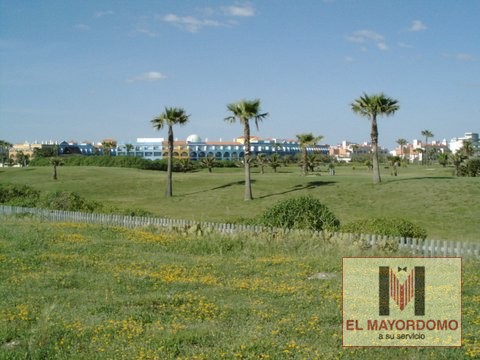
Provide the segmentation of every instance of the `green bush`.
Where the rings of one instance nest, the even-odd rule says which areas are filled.
[[[40,195],[39,191],[27,185],[0,184],[0,203],[6,205],[28,207],[35,207]]]
[[[137,168],[144,170],[157,170],[166,171],[167,167],[167,161],[166,159],[151,161],[153,160],[145,159],[140,157],[114,156],[100,156],[69,155],[65,156],[61,156],[65,166],[88,166],[111,167]],[[49,159],[47,158],[37,157],[30,162],[30,166],[50,166]],[[178,167],[174,166],[172,171],[181,171]]]
[[[346,233],[367,234],[371,234],[391,236],[410,237],[410,238],[425,239],[427,236],[427,231],[423,227],[419,226],[408,220],[396,218],[383,218],[372,218],[359,220],[343,225],[341,231]]]
[[[300,229],[306,229],[318,231],[325,230],[333,231],[338,229],[340,225],[339,221],[331,211],[327,207],[318,200],[308,196],[304,196],[295,198],[283,200],[266,210],[260,219],[261,224],[274,227]]]
[[[472,158],[471,160],[470,158],[466,164],[466,171],[468,175],[468,176],[475,177],[480,174],[480,158]]]
[[[102,206],[98,203],[93,201],[88,201],[83,198],[79,195],[73,192],[63,191],[55,191],[53,192],[49,192],[42,195],[38,203],[37,207],[51,209],[56,210],[73,211],[88,212],[92,212],[101,210]]]

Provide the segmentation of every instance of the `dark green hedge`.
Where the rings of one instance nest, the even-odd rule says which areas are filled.
[[[342,226],[341,231],[346,233],[367,234],[407,237],[419,239],[425,239],[427,236],[427,231],[422,227],[408,220],[400,218],[391,218],[381,217],[379,218],[371,218],[358,220],[344,225]]]
[[[275,227],[297,229],[305,229],[318,231],[325,230],[334,231],[338,229],[340,225],[339,221],[331,211],[322,203],[318,200],[308,196],[293,198],[280,201],[270,208],[266,210],[260,219],[260,223],[264,225]]]

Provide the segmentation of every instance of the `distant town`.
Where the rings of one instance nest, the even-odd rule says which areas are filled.
[[[137,138],[136,142],[126,143],[119,143],[114,139],[106,139],[97,143],[85,141],[80,142],[72,141],[51,141],[11,144],[3,141],[0,151],[2,158],[0,166],[25,165],[25,159],[33,159],[40,149],[55,149],[57,156],[76,155],[93,156],[97,155],[118,156],[131,156],[154,160],[165,158],[168,154],[167,141],[163,138]],[[378,149],[380,153],[386,156],[396,156],[411,163],[420,162],[427,152],[430,159],[436,154],[445,153],[455,153],[462,148],[464,141],[470,142],[474,150],[476,156],[480,156],[479,133],[467,132],[462,136],[452,138],[449,142],[445,139],[439,140],[424,141],[415,139],[410,142],[403,139],[396,140],[398,145],[393,151],[385,148]],[[244,155],[244,137],[235,138],[231,141],[210,141],[194,134],[183,140],[175,139],[173,157],[177,159],[188,159],[195,161],[210,157],[220,160],[241,160]],[[329,156],[335,161],[342,162],[350,162],[357,156],[369,156],[372,146],[368,143],[355,143],[347,141],[337,145],[317,144],[307,146],[307,152]],[[281,156],[296,155],[302,151],[301,143],[296,139],[261,138],[253,136],[250,139],[251,151],[253,155],[264,154],[268,156],[276,153]]]

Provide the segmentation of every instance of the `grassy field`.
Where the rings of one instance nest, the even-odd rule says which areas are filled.
[[[46,167],[0,169],[0,182],[27,184],[44,191],[61,190],[74,191],[86,198],[121,208],[142,208],[158,216],[197,220],[223,222],[256,216],[277,201],[285,198],[308,194],[323,201],[343,223],[367,217],[388,216],[408,219],[426,228],[430,239],[475,241],[479,240],[480,196],[480,178],[454,178],[450,168],[415,166],[400,169],[397,177],[390,176],[388,169],[383,169],[383,183],[377,186],[372,185],[370,172],[364,166],[353,170],[351,166],[338,166],[336,176],[330,176],[325,172],[301,177],[298,167],[280,168],[277,174],[268,169],[265,174],[259,174],[256,168],[253,174],[253,193],[256,200],[249,202],[243,201],[243,169],[216,169],[210,174],[204,170],[188,174],[174,173],[174,197],[169,199],[164,198],[165,172],[118,168],[78,167],[60,167],[58,181],[51,180],[51,169]]]
[[[480,356],[480,316],[478,310],[480,291],[478,284],[480,273],[480,260],[465,259],[463,265],[463,347],[459,349],[438,348],[360,349],[345,349],[341,347],[341,257],[383,255],[377,250],[361,250],[353,246],[341,246],[316,240],[281,236],[272,237],[238,235],[230,237],[213,234],[201,236],[148,229],[130,229],[71,223],[47,223],[28,217],[1,217],[0,222],[0,359],[307,359],[453,359],[476,358]],[[67,174],[73,177],[81,174],[64,170],[64,184],[74,179],[67,180]],[[312,274],[327,273],[327,279],[309,279]],[[132,177],[136,171],[121,171]]]

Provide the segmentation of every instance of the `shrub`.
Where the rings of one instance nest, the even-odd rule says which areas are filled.
[[[63,191],[56,191],[54,192],[50,192],[43,195],[42,196],[39,202],[38,207],[56,210],[72,211],[91,212],[101,209],[101,204],[93,201],[88,201],[83,198],[79,195],[73,192]]]
[[[0,184],[0,203],[6,205],[28,207],[35,207],[40,195],[39,191],[27,185]]]
[[[260,219],[260,223],[268,226],[284,228],[307,229],[316,231],[327,230],[333,231],[339,228],[340,222],[328,208],[318,200],[308,196],[304,196],[296,198],[288,199],[280,201],[269,209],[267,209]]]
[[[480,174],[480,158],[469,159],[466,165],[466,171],[468,174],[468,176],[475,177]]]
[[[358,220],[342,226],[341,231],[346,233],[367,234],[373,234],[390,236],[411,237],[409,238],[425,239],[427,236],[427,231],[423,227],[419,226],[408,220],[396,218],[387,218],[383,217],[381,218],[373,218]]]

